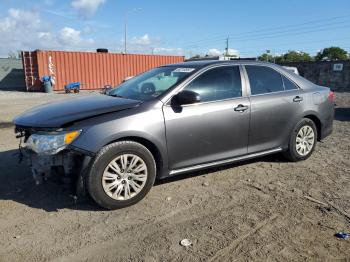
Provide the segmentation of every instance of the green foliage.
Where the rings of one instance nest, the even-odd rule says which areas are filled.
[[[282,55],[277,56],[273,56],[269,54],[265,53],[259,56],[258,59],[262,61],[265,61],[274,62],[278,64],[280,63],[293,62],[301,62],[317,60],[316,61],[328,60],[332,61],[341,60],[345,60],[349,59],[349,53],[345,50],[341,48],[337,47],[330,47],[324,49],[317,53],[318,54],[314,57],[310,56],[308,53],[304,52],[291,50],[286,53]]]
[[[328,47],[330,48],[326,48],[317,53],[315,60],[320,61],[325,60],[329,60],[333,61],[338,60],[345,60],[349,59],[349,56],[347,52],[343,49],[339,47]]]
[[[192,59],[198,59],[202,57],[198,54],[195,55],[189,58]]]
[[[289,62],[297,62],[310,61],[313,59],[312,58],[308,53],[297,51],[288,51],[288,53],[279,56],[275,56],[265,53],[258,57],[259,60],[262,61],[266,61],[278,63]]]
[[[311,61],[312,59],[312,58],[309,54],[305,52],[295,51],[289,51],[289,52],[283,55],[283,60],[286,62],[298,62]]]
[[[292,50],[282,55],[275,56],[265,53],[259,56],[258,59],[261,61],[267,61],[277,63],[291,62],[295,62],[312,61],[313,59],[309,54],[305,52],[295,51]]]
[[[263,61],[267,61],[272,62],[274,61],[274,57],[272,55],[265,53],[263,54],[258,57],[258,60]]]

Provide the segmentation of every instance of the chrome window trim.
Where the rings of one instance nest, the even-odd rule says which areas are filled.
[[[273,92],[260,94],[252,95],[249,96],[252,97],[261,96],[268,95],[282,93],[292,92],[295,91],[293,92],[297,91],[301,91],[296,89],[294,90],[286,90]]]
[[[231,101],[236,100],[244,99],[248,99],[248,97],[237,97],[233,98],[230,98],[218,100],[208,101],[195,103],[191,104],[181,105],[181,107],[200,106],[199,105],[215,103]],[[171,107],[171,104],[169,103],[168,103],[163,106],[170,107]]]

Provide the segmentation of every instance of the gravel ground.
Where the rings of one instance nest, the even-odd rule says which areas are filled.
[[[350,261],[350,240],[338,240],[333,234],[339,231],[350,231],[350,93],[336,93],[337,108],[333,134],[318,145],[312,157],[305,161],[296,163],[287,163],[279,154],[242,163],[181,176],[158,182],[143,201],[131,207],[115,211],[102,211],[88,201],[75,201],[64,187],[51,183],[35,186],[29,170],[24,163],[19,164],[15,156],[18,143],[14,136],[13,129],[4,125],[0,131],[0,261],[173,261],[246,261],[255,260],[298,261],[303,260],[322,261],[337,260]],[[1,109],[1,121],[8,122],[17,113],[39,103],[61,99],[64,95],[28,94],[12,94],[6,97],[0,92],[0,105],[12,114],[5,115]],[[178,243],[186,237],[193,242],[190,247],[183,247]]]
[[[9,126],[12,121],[13,117],[35,106],[45,103],[50,103],[66,99],[73,98],[77,96],[81,96],[88,95],[92,93],[96,93],[98,91],[90,91],[82,90],[79,94],[69,93],[71,94],[66,94],[63,92],[49,93],[51,94],[45,93],[17,92],[17,91],[0,91],[0,127]]]

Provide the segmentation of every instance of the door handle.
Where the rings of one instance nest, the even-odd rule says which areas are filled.
[[[299,102],[303,101],[303,98],[299,96],[297,96],[293,98],[293,102]]]
[[[247,110],[248,108],[248,106],[244,106],[243,104],[239,104],[238,106],[233,109],[238,112],[243,112]]]

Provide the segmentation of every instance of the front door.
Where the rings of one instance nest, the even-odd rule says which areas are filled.
[[[184,89],[193,91],[199,93],[201,97],[201,102],[199,103],[182,106],[181,110],[172,107],[170,104],[163,107],[163,111],[165,120],[166,132],[169,160],[169,166],[171,170],[222,160],[246,154],[247,152],[250,108],[249,99],[242,96],[242,84],[239,66],[220,66],[208,70],[200,75],[187,85]]]

